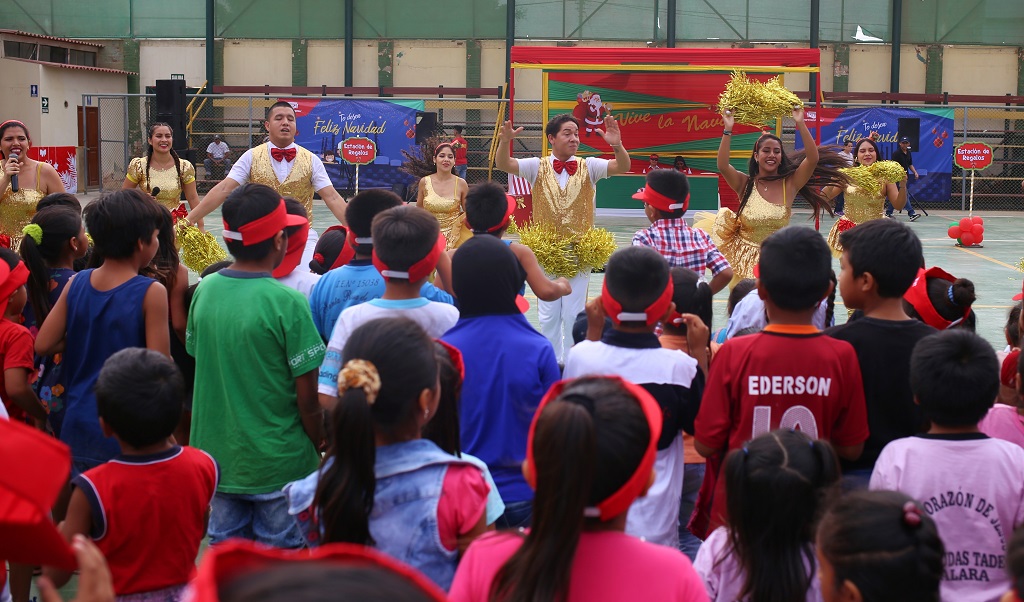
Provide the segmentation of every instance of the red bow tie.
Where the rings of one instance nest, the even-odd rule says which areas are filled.
[[[576,160],[562,161],[554,158],[553,163],[553,168],[557,174],[566,171],[571,176],[577,172],[578,164]]]
[[[284,161],[289,162],[294,160],[296,155],[296,149],[293,147],[285,149],[275,148],[271,148],[271,156],[276,161]]]

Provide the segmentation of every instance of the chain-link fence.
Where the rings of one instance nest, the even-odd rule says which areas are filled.
[[[504,185],[507,181],[505,174],[493,168],[494,153],[499,151],[496,136],[502,122],[511,116],[516,126],[525,128],[513,144],[513,157],[537,156],[541,151],[545,121],[540,100],[516,101],[512,107],[505,99],[432,98],[406,99],[386,99],[423,101],[424,112],[436,114],[439,133],[450,137],[456,124],[464,127],[463,135],[468,141],[468,180],[471,184],[492,179]],[[947,139],[951,148],[965,141],[985,142],[993,148],[994,161],[991,167],[975,173],[974,209],[1024,210],[1024,107],[996,106],[959,106],[954,108],[955,120]],[[225,176],[231,159],[236,158],[246,149],[261,143],[267,138],[262,124],[269,108],[277,99],[273,96],[190,96],[186,119],[190,157],[196,168],[199,191],[204,192]],[[94,95],[99,109],[99,133],[98,137],[101,190],[120,189],[129,160],[146,152],[146,125],[155,121],[155,97],[151,95]],[[943,200],[925,202],[923,208],[966,209],[970,193],[970,174],[964,174],[954,163],[950,190]],[[229,146],[228,163],[204,162],[207,147],[217,135]],[[782,136],[786,148],[793,148],[796,133],[792,119],[783,119]],[[886,108],[882,106],[831,105],[843,108]],[[338,100],[331,97],[315,97],[322,100]]]

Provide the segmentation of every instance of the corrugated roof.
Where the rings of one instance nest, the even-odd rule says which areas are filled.
[[[91,46],[99,48],[103,48],[104,44],[80,40],[33,33],[16,30],[4,29],[0,29],[0,33],[4,33],[50,40],[76,44]]]
[[[80,65],[68,64],[17,58],[11,57],[4,57],[8,60],[13,60],[38,64],[51,67],[85,70],[109,73],[129,75],[138,75],[134,72],[115,69]]]

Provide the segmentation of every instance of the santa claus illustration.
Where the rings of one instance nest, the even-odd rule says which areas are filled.
[[[602,128],[604,119],[611,111],[611,104],[603,103],[600,95],[589,91],[585,91],[577,96],[577,106],[573,112],[574,116],[583,120],[585,129],[585,135],[589,137],[593,133],[594,129],[598,129]]]

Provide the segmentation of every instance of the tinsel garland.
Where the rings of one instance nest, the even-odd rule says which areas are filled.
[[[718,112],[731,111],[736,122],[757,127],[768,125],[776,118],[791,115],[793,108],[802,105],[802,101],[783,86],[778,75],[765,82],[749,79],[743,71],[734,71],[730,80],[719,98],[718,105]]]
[[[877,161],[869,166],[859,166],[840,169],[846,175],[852,184],[863,190],[871,196],[876,196],[882,193],[883,184],[901,182],[907,175],[903,167],[898,162],[885,160],[887,161]]]
[[[227,259],[228,255],[211,233],[202,231],[190,224],[184,219],[179,219],[175,226],[177,239],[180,249],[180,257],[183,264],[192,271],[200,273],[208,267],[213,264]]]
[[[611,255],[617,248],[613,235],[607,230],[602,228],[591,228],[581,236],[561,235],[549,226],[534,223],[524,226],[519,226],[512,220],[509,231],[519,236],[520,242],[532,250],[546,273],[559,277],[572,278],[579,273],[603,268]]]

